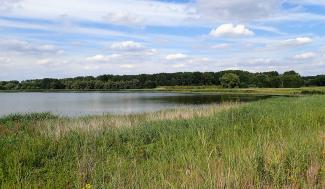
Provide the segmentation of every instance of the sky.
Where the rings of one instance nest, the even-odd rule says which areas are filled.
[[[325,74],[325,0],[168,0],[14,0],[0,0],[0,80],[20,80],[40,78],[62,78],[80,76],[108,74],[129,74],[196,71],[217,71],[235,69],[247,70],[252,72],[275,71],[282,72],[290,70],[294,70],[305,76],[312,75]]]

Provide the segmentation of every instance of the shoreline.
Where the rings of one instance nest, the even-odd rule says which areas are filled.
[[[41,90],[43,89],[37,90],[0,90],[0,93],[169,93],[192,94],[200,94],[233,95],[271,95],[284,96],[282,95],[296,96],[315,93],[320,94],[325,94],[325,87],[312,87],[290,88],[235,88],[231,89],[225,88],[221,88],[217,86],[187,86],[167,87],[161,86],[163,87],[159,87],[152,89],[134,89],[112,90],[96,90],[98,89],[90,90],[63,90],[59,89],[55,90]]]

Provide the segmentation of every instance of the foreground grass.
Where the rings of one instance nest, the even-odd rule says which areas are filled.
[[[34,120],[30,119],[7,117],[0,120],[0,188],[83,188],[87,187],[100,188],[325,188],[325,96],[310,96],[298,98],[277,98],[246,104],[226,104],[221,107],[213,106],[181,109],[148,114],[124,116],[103,116],[74,119],[60,118],[43,115]]]

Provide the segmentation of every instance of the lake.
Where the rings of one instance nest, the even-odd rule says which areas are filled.
[[[155,111],[183,106],[195,105],[216,104],[223,102],[233,101],[248,102],[268,98],[271,96],[255,96],[251,95],[247,96],[239,95],[223,95],[201,94],[160,93],[147,92],[131,93],[120,93],[116,92],[112,93],[90,92],[88,93],[61,93],[0,93],[0,117],[6,115],[14,113],[43,112],[51,112],[58,115],[65,116],[101,115],[104,114],[124,114],[150,112]]]

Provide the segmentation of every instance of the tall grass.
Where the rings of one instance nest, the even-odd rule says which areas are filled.
[[[79,119],[53,118],[41,120],[17,121],[12,124],[0,123],[0,188],[83,188],[87,187],[100,188],[325,188],[325,96],[312,96],[297,98],[277,98],[246,104],[228,104],[220,108],[215,106],[181,109],[141,115],[84,117]]]

